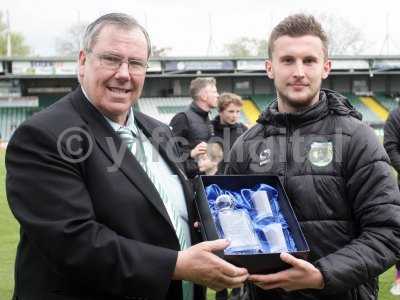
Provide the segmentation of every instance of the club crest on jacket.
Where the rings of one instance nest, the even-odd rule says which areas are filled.
[[[270,162],[271,160],[271,150],[267,148],[268,149],[263,150],[260,154],[259,156],[260,160],[260,161],[259,165],[261,166],[265,164]]]
[[[324,167],[328,165],[332,162],[333,156],[333,143],[331,142],[313,142],[310,147],[309,153],[308,156],[310,162],[315,166],[320,167]]]

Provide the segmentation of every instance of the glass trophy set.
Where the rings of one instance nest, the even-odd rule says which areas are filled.
[[[225,254],[245,254],[268,253],[291,252],[297,251],[295,243],[285,218],[281,211],[278,201],[278,191],[269,185],[263,184],[258,184],[252,189],[228,190],[223,190],[216,184],[212,184],[206,187],[206,192],[209,206],[219,237],[228,239],[232,243],[224,250]]]

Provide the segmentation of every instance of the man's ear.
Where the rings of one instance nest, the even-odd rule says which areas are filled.
[[[85,51],[81,50],[80,50],[79,54],[78,63],[78,74],[81,79],[84,75],[84,71],[87,57]]]
[[[331,70],[332,66],[332,61],[330,60],[326,60],[323,67],[324,71],[322,75],[322,79],[326,79],[328,76]]]
[[[265,62],[265,67],[267,74],[267,75],[270,79],[274,79],[273,73],[272,62],[272,61],[267,59]]]
[[[200,90],[198,94],[197,99],[201,101],[205,101],[206,99],[206,93],[205,88],[204,88]]]

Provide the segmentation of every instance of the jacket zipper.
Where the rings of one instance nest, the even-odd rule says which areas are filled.
[[[287,180],[288,170],[289,166],[288,165],[292,157],[292,141],[291,137],[292,133],[292,129],[288,118],[288,114],[286,112],[285,116],[286,128],[286,159],[285,163],[284,180],[284,187],[287,188]]]

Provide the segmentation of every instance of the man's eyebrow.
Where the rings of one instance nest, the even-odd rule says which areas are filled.
[[[286,54],[280,57],[279,58],[280,60],[284,59],[293,58],[293,55]]]
[[[135,58],[128,58],[128,61],[132,62],[136,62],[145,63],[147,62],[141,59]]]
[[[106,52],[99,53],[99,55],[115,56],[116,57],[122,58],[122,56],[116,53],[108,51],[104,51]]]
[[[125,58],[121,55],[117,53],[115,53],[111,51],[107,51],[107,52],[100,53],[99,55],[113,56],[116,57],[123,59]],[[143,60],[139,58],[129,57],[126,59],[129,61],[134,61],[144,63],[146,63],[146,60]]]

